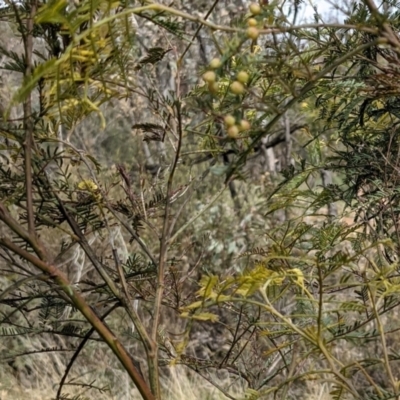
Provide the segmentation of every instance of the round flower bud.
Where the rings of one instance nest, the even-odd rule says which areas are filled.
[[[216,69],[220,67],[221,67],[222,63],[220,59],[219,58],[216,58],[212,59],[209,65],[211,69]]]
[[[249,18],[247,21],[248,26],[251,27],[256,27],[258,24],[257,20],[253,18]]]
[[[230,127],[229,128],[227,131],[228,136],[232,139],[237,139],[239,136],[239,128],[235,125],[234,125]]]
[[[240,122],[240,123],[239,127],[241,131],[246,131],[250,129],[251,127],[251,126],[250,122],[244,119],[243,118]]]
[[[257,15],[261,13],[261,9],[260,5],[256,3],[251,3],[253,4],[250,4],[249,8],[250,12],[254,15]]]
[[[248,82],[249,78],[249,74],[245,71],[240,71],[237,75],[237,80],[241,83],[246,84]]]
[[[230,115],[226,115],[224,118],[225,125],[228,127],[234,126],[236,121],[234,116]]]
[[[210,83],[215,82],[216,80],[216,76],[215,72],[211,71],[208,71],[204,73],[202,77],[205,82]]]
[[[234,81],[230,86],[230,88],[231,92],[237,95],[243,94],[245,91],[245,89],[242,83],[238,81]]]
[[[255,27],[252,27],[252,26],[247,29],[246,33],[249,39],[256,40],[258,38],[259,34],[259,30]]]

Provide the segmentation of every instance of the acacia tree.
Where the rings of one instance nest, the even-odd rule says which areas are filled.
[[[398,356],[389,350],[387,339],[398,327],[385,328],[385,318],[397,306],[396,279],[397,226],[396,222],[397,86],[389,77],[397,76],[398,36],[397,13],[389,7],[382,11],[372,2],[353,6],[345,23],[326,24],[317,17],[314,24],[297,24],[299,1],[288,8],[275,4],[252,4],[231,21],[224,21],[223,8],[215,0],[202,18],[191,12],[153,2],[134,4],[87,1],[77,3],[29,1],[9,4],[2,14],[23,42],[22,54],[2,46],[3,68],[24,78],[5,108],[0,130],[4,139],[0,189],[1,251],[4,276],[12,276],[0,295],[4,310],[2,334],[28,335],[34,333],[71,336],[82,340],[68,343],[74,350],[56,394],[59,399],[71,367],[89,339],[98,339],[111,349],[144,399],[161,398],[160,368],[167,363],[182,364],[204,375],[207,370],[224,370],[246,382],[248,397],[298,395],[302,382],[313,379],[328,383],[333,398],[388,398],[399,395],[394,370]],[[200,243],[205,225],[197,225],[228,188],[237,213],[242,213],[238,182],[249,179],[245,172],[253,154],[263,154],[267,161],[280,156],[283,178],[274,189],[275,177],[262,197],[272,218],[261,216],[270,227],[266,242],[251,234],[238,262],[242,273],[225,276],[205,275],[200,282],[200,290],[194,295],[191,274],[203,261]],[[144,132],[143,165],[134,173],[118,162],[112,171],[106,171],[83,141],[85,122],[97,115],[99,127],[107,128],[107,113],[112,105],[122,107],[122,99],[147,111],[148,119],[134,121],[133,130]],[[191,334],[198,321],[210,321],[226,330],[222,337],[226,344],[215,359],[200,360],[189,353]],[[338,343],[350,341],[349,351],[369,340],[376,342],[379,358],[363,355],[355,361],[334,354]],[[356,225],[349,228],[330,212],[310,223],[311,217],[340,199],[356,216]],[[185,317],[184,336],[173,344],[160,321],[168,312]],[[156,83],[163,58],[175,61],[170,92]],[[331,169],[344,184],[309,187],[309,178]],[[128,317],[135,333],[127,337],[118,330],[120,308]],[[298,103],[320,112],[318,122],[298,117]],[[193,61],[189,58],[197,40],[204,65],[193,75]],[[144,35],[143,28],[162,35],[164,46],[154,45]],[[209,188],[210,197],[195,209],[199,188]],[[383,365],[387,377],[375,376],[375,365]],[[139,359],[143,353],[147,368],[141,373]],[[139,343],[134,354],[127,348],[133,342]],[[185,270],[185,252],[193,258]],[[154,148],[163,155],[154,163]],[[380,135],[390,125],[391,137]],[[293,136],[300,142],[297,158]],[[208,35],[212,50],[203,43]]]

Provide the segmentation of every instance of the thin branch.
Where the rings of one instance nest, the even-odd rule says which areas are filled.
[[[290,121],[289,116],[287,111],[284,118],[285,130],[286,154],[286,167],[288,167],[289,166],[291,162],[292,142],[290,125]]]
[[[190,225],[202,215],[215,203],[225,190],[228,186],[228,184],[225,184],[215,195],[206,206],[204,206],[201,210],[194,214],[194,216],[187,222],[176,232],[174,234],[169,240],[169,245],[170,245],[176,241],[176,240],[183,231],[187,229]]]
[[[173,194],[173,180],[180,154],[182,143],[183,134],[180,107],[180,102],[177,100],[176,105],[178,121],[178,134],[179,136],[177,148],[175,156],[167,184],[167,196],[164,217],[164,221],[161,241],[159,262],[158,269],[159,279],[154,312],[155,312],[152,333],[153,341],[157,336],[159,316],[155,311],[160,311],[161,298],[162,298],[164,282],[165,266],[167,254],[167,250],[170,212],[170,201]]]
[[[383,363],[392,386],[392,388],[397,398],[399,393],[399,389],[397,381],[394,377],[393,372],[390,365],[389,355],[387,346],[385,333],[378,310],[375,297],[376,295],[373,291],[371,285],[367,282],[368,293],[369,291],[369,297],[371,301],[373,312],[375,316],[375,320],[381,341],[383,354]]]
[[[123,269],[122,268],[118,254],[117,249],[113,246],[112,251],[117,271],[120,281],[125,297],[121,297],[120,301],[130,318],[138,332],[144,346],[147,358],[149,373],[150,382],[154,381],[158,376],[158,367],[154,360],[152,356],[154,352],[154,348],[156,347],[156,342],[152,341],[152,340],[139,317],[138,313],[133,305],[133,302],[129,293],[127,284]],[[152,388],[155,393],[154,389]]]
[[[72,349],[54,348],[52,348],[48,349],[44,348],[44,349],[37,350],[27,351],[9,356],[2,356],[1,362],[5,363],[3,362],[15,361],[15,358],[30,355],[47,353],[54,352],[72,352],[76,350]]]
[[[178,60],[177,65],[180,66],[182,62],[184,57],[194,42],[203,26],[203,24],[200,24],[193,36],[191,40],[187,46]],[[204,20],[207,20],[216,6],[218,4],[219,0],[215,0],[214,2],[206,14],[204,18]]]
[[[183,136],[181,109],[181,104],[179,98],[175,103],[175,107],[177,115],[178,125],[178,141],[175,155],[167,183],[167,195],[163,223],[163,227],[160,248],[160,253],[158,267],[158,277],[157,286],[154,303],[153,322],[151,334],[152,341],[156,344],[155,349],[154,355],[153,353],[155,368],[158,368],[158,354],[157,337],[161,311],[162,299],[164,292],[164,285],[167,256],[169,240],[169,231],[171,198],[173,194],[173,181],[179,158],[182,144]],[[157,375],[157,388],[159,392],[158,373]]]
[[[79,238],[79,242],[85,253],[88,257],[95,268],[101,277],[106,283],[116,298],[120,299],[120,291],[116,286],[113,281],[97,258],[83,233],[81,231],[77,223],[73,217],[68,211],[64,205],[61,199],[57,196],[58,201],[62,212],[66,218],[75,235]]]
[[[92,327],[86,334],[85,336],[78,346],[70,360],[62,377],[59,386],[56,397],[56,400],[60,399],[62,389],[69,373],[74,363],[83,349],[85,345],[95,331],[94,327]],[[101,322],[102,321],[114,310],[118,307],[118,303],[116,303],[105,312],[100,318]]]
[[[24,278],[18,281],[11,285],[6,289],[2,292],[0,294],[0,300],[1,300],[11,292],[23,285],[31,281],[36,280],[46,280],[47,276],[48,275],[42,274],[37,274],[39,275],[35,275]]]
[[[35,236],[35,224],[33,202],[33,194],[32,161],[33,133],[34,128],[32,114],[32,95],[31,91],[23,104],[24,118],[25,141],[24,142],[24,152],[26,195],[27,209],[28,229],[30,236]],[[26,34],[23,39],[24,39],[25,56],[26,67],[24,76],[26,80],[30,79],[32,72],[33,37],[33,31],[34,19],[37,7],[37,0],[33,0],[30,5],[31,7],[30,14],[26,22]]]
[[[0,219],[14,232],[22,239],[28,244],[30,245],[37,255],[41,260],[46,260],[46,253],[42,245],[35,236],[31,236],[8,212],[4,204],[0,202]]]

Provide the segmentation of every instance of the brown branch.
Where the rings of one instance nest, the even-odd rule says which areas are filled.
[[[21,248],[5,237],[0,237],[0,245],[2,245],[32,264],[44,273],[48,274],[51,279],[63,290],[70,299],[73,304],[81,313],[112,350],[124,367],[132,379],[144,399],[149,400],[155,400],[155,398],[141,375],[134,365],[130,355],[115,335],[101,320],[90,306],[86,302],[84,298],[76,291],[63,273],[53,265],[51,265],[41,260],[31,253]]]
[[[148,362],[150,381],[152,381],[153,372],[158,370],[157,364],[154,364],[154,359],[153,355],[157,346],[155,342],[150,338],[133,307],[129,294],[126,289],[125,297],[118,288],[112,279],[97,258],[91,247],[87,241],[85,236],[81,231],[76,221],[64,205],[62,201],[57,194],[53,190],[53,193],[57,199],[62,212],[71,228],[78,239],[80,245],[94,266],[96,270],[114,295],[120,302],[125,309],[138,331],[146,352]],[[117,268],[120,278],[121,284],[125,290],[126,288],[126,282],[122,271]],[[116,249],[113,248],[113,254],[116,255]],[[153,385],[152,386],[153,391],[155,391]]]

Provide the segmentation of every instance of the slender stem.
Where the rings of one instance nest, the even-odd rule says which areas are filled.
[[[198,27],[191,40],[185,49],[177,62],[178,66],[181,64],[186,54],[195,40],[203,26],[203,24],[200,24]],[[216,6],[218,4],[219,0],[215,0],[213,4],[211,6],[204,18],[204,20],[207,20]]]
[[[179,98],[175,103],[176,113],[177,111],[178,127],[178,142],[176,152],[167,184],[167,195],[164,215],[162,235],[161,239],[159,260],[158,267],[158,279],[154,305],[153,320],[153,324],[151,333],[152,341],[156,344],[153,355],[155,368],[158,368],[158,354],[157,337],[161,311],[162,299],[164,292],[164,283],[168,248],[169,236],[169,230],[171,198],[173,194],[173,181],[180,154],[182,143],[183,134],[181,112],[181,104]],[[159,392],[159,382],[157,382],[158,390]]]
[[[249,299],[245,301],[251,304],[259,305],[267,311],[276,316],[280,320],[306,340],[318,348],[324,356],[330,367],[332,373],[343,383],[356,399],[360,398],[357,391],[354,387],[351,381],[350,381],[335,367],[334,361],[340,364],[338,360],[333,357],[327,350],[325,345],[321,339],[313,335],[299,327],[294,324],[291,319],[286,317],[277,310],[271,305],[266,293],[265,287],[260,290],[262,296],[265,301],[265,305],[257,301],[253,301]],[[240,299],[232,298],[231,297],[230,301],[240,301]],[[344,365],[340,365],[341,369]]]
[[[377,384],[376,384],[372,378],[365,369],[359,362],[355,361],[354,364],[358,367],[365,377],[372,387],[374,387],[375,390],[380,398],[384,398],[384,396],[381,390]]]
[[[194,215],[190,220],[181,227],[180,227],[178,231],[174,233],[174,234],[169,241],[169,245],[171,245],[178,237],[181,233],[185,230],[196,220],[202,215],[215,203],[225,190],[228,186],[226,183],[216,194],[206,206],[196,213]]]
[[[319,287],[318,309],[317,326],[317,336],[319,341],[321,338],[323,320],[322,319],[323,315],[324,297],[323,298],[324,292],[322,270],[321,265],[317,264],[318,275]]]
[[[28,244],[30,245],[37,255],[41,260],[46,260],[46,253],[42,245],[37,238],[30,235],[8,212],[6,208],[3,203],[0,203],[0,220],[6,223],[9,228],[13,231],[22,239]]]
[[[156,364],[154,364],[154,359],[153,355],[155,351],[156,342],[153,342],[140,319],[138,314],[134,307],[128,288],[126,280],[120,261],[117,250],[114,246],[112,251],[117,271],[125,297],[121,297],[120,301],[125,309],[138,332],[144,346],[147,358],[149,378],[153,393],[157,393],[153,387],[158,382],[158,368]]]
[[[48,277],[47,276],[43,274],[37,274],[39,275],[35,275],[24,278],[16,282],[0,293],[0,300],[4,298],[5,298],[5,296],[19,287],[31,281],[36,280],[44,280]]]
[[[35,228],[33,202],[33,195],[32,160],[33,134],[32,103],[32,96],[30,92],[23,104],[24,118],[24,129],[25,133],[24,152],[26,195],[27,209],[28,229],[30,236],[35,236]],[[33,25],[37,7],[37,0],[33,0],[31,3],[31,7],[30,14],[26,21],[26,34],[23,38],[24,42],[26,67],[24,76],[26,80],[30,79],[32,72],[33,35]]]
[[[382,325],[375,299],[375,294],[372,289],[370,284],[367,284],[368,289],[373,310],[375,316],[375,320],[377,325],[377,329],[379,333],[382,345],[383,355],[385,368],[391,383],[394,392],[396,396],[400,393],[398,387],[396,380],[393,375],[392,369],[391,369],[389,357],[384,328]]]
[[[74,363],[83,349],[85,345],[95,331],[96,330],[92,327],[86,334],[85,336],[78,346],[69,362],[63,375],[60,382],[56,397],[56,400],[59,400],[61,395],[62,389],[66,380],[67,377]],[[117,308],[118,304],[119,303],[116,303],[107,310],[100,318],[102,322],[111,312]]]

